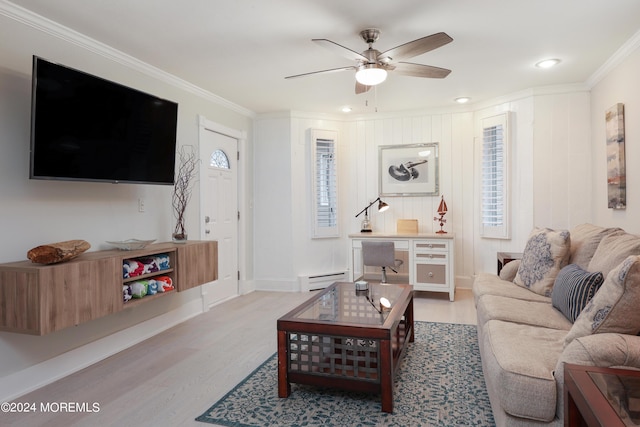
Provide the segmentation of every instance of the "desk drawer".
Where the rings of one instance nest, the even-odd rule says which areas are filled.
[[[436,260],[442,262],[446,262],[448,258],[448,252],[433,252],[423,253],[415,253],[414,258],[414,262],[418,263],[422,263],[431,261]]]
[[[362,249],[362,241],[393,241],[395,250],[398,251],[405,250],[403,251],[408,251],[410,246],[408,240],[396,240],[382,239],[371,238],[367,239],[354,239],[352,242],[352,249]]]
[[[414,242],[414,250],[416,253],[425,252],[432,252],[436,251],[443,252],[448,252],[449,248],[449,242],[445,240],[421,240]]]
[[[416,264],[416,283],[421,284],[447,284],[447,266],[444,264]]]

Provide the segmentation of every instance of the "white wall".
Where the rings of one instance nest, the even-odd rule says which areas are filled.
[[[640,46],[640,36],[636,35],[636,47],[623,62],[608,73],[593,87],[591,95],[591,122],[592,126],[591,145],[592,158],[590,165],[594,172],[588,192],[593,194],[590,207],[593,214],[594,222],[602,225],[622,227],[630,233],[640,234],[640,170],[640,85],[637,80],[640,73]],[[625,126],[627,205],[626,210],[615,210],[607,208],[606,146],[605,123],[604,115],[606,110],[617,103],[623,103],[625,107]]]
[[[301,274],[334,272],[348,267],[349,234],[359,232],[361,219],[354,215],[379,196],[379,146],[439,142],[439,188],[449,207],[445,230],[455,234],[456,286],[470,288],[474,276],[481,271],[495,271],[497,251],[522,251],[533,226],[568,228],[590,220],[590,194],[584,195],[585,182],[591,181],[589,142],[589,93],[581,86],[524,91],[468,111],[434,112],[411,112],[383,115],[375,114],[359,117],[312,118],[297,113],[258,117],[256,127],[256,165],[255,174],[256,202],[254,255],[256,259],[255,282],[258,289],[297,290],[296,277]],[[511,152],[511,238],[507,240],[486,239],[479,236],[479,160],[476,146],[481,136],[480,119],[505,111],[512,111],[514,135]],[[308,222],[311,202],[308,168],[308,131],[312,128],[340,130],[339,172],[340,214],[342,227],[340,239],[310,239]],[[397,219],[418,218],[420,233],[434,233],[440,226],[433,220],[441,196],[419,196],[415,197],[382,197],[391,207],[384,213],[370,212],[373,231],[395,233]],[[278,210],[268,209],[273,199],[280,203]]]
[[[338,132],[338,186],[341,190],[345,184],[341,179],[350,166],[350,158],[344,155],[349,146],[349,142],[344,136],[343,124],[339,121],[328,118],[309,117],[301,113],[292,113],[291,128],[291,135],[292,139],[291,150],[292,189],[294,202],[292,224],[294,255],[293,260],[296,276],[345,271],[347,264],[347,253],[342,240],[338,238],[331,238],[311,239],[312,229],[312,196],[308,186],[312,179],[311,170],[311,142],[310,129],[334,130]],[[339,220],[340,232],[345,233],[344,224],[349,213],[345,208],[345,200],[349,195],[345,192],[339,190]]]
[[[0,163],[0,262],[24,260],[29,249],[39,245],[71,239],[86,239],[95,250],[108,248],[105,241],[131,238],[169,240],[174,224],[171,207],[171,186],[91,183],[29,180],[30,111],[32,55],[37,55],[179,103],[178,130],[178,144],[198,144],[197,115],[201,114],[228,127],[247,132],[252,139],[252,115],[242,109],[227,105],[212,94],[202,93],[187,84],[98,43],[88,40],[32,15],[24,15],[17,19],[11,18],[13,11],[0,10]],[[201,312],[199,290],[172,295],[126,311],[41,337],[0,332],[0,401],[8,398],[108,355]],[[188,210],[187,226],[191,235],[200,236],[198,187]],[[137,208],[138,198],[145,199],[146,211],[140,214]],[[95,345],[101,340],[110,342],[108,346]]]
[[[586,185],[592,178],[590,140],[590,94],[584,90],[570,93],[563,93],[535,96],[534,101],[533,167],[534,225],[569,229],[573,226],[593,220],[590,210],[591,200],[591,193]]]
[[[496,257],[497,252],[504,251],[521,251],[534,222],[533,213],[534,198],[533,193],[533,152],[534,100],[532,90],[514,97],[475,111],[475,146],[471,151],[475,148],[473,171],[475,182],[472,194],[467,195],[475,202],[467,212],[473,217],[474,228],[471,230],[473,246],[473,261],[471,270],[465,270],[467,274],[472,276],[482,271],[494,272],[497,264]],[[511,129],[510,162],[509,204],[510,222],[510,239],[488,239],[480,236],[480,215],[481,175],[480,166],[481,158],[482,136],[481,119],[510,111]]]
[[[310,173],[310,129],[338,130],[338,163],[340,204],[338,213],[341,225],[345,223],[349,212],[344,208],[348,193],[344,191],[344,178],[349,168],[349,157],[344,155],[350,144],[344,134],[342,121],[331,118],[318,118],[301,113],[291,112],[261,116],[256,119],[254,150],[255,161],[254,178],[255,203],[254,210],[254,287],[261,290],[299,290],[298,276],[343,271],[347,268],[347,253],[343,238],[311,239],[311,196],[309,187]]]
[[[505,111],[513,111],[514,129],[511,148],[510,197],[511,238],[507,240],[483,239],[476,230],[474,247],[475,273],[482,271],[496,271],[496,252],[503,251],[522,252],[530,232],[535,227],[547,227],[559,229],[569,229],[579,224],[593,221],[590,210],[591,196],[588,185],[592,178],[590,142],[590,93],[581,85],[572,86],[536,89],[513,95],[513,99],[476,111],[476,120]],[[479,204],[479,186],[476,186],[476,200],[475,213]],[[476,135],[480,138],[478,125]]]
[[[295,277],[294,265],[291,260],[293,252],[293,230],[291,226],[294,213],[293,208],[291,157],[291,133],[288,118],[276,118],[268,120],[257,120],[255,124],[254,159],[254,236],[253,243],[254,275],[261,280],[255,282],[253,286],[262,289],[290,289]]]
[[[473,210],[473,135],[473,114],[469,112],[439,113],[411,113],[383,116],[374,115],[349,121],[347,125],[348,135],[350,174],[345,189],[350,196],[347,201],[348,219],[348,233],[358,233],[361,219],[353,216],[379,196],[379,147],[383,145],[399,145],[437,142],[439,146],[439,188],[447,203],[449,210],[446,216],[445,231],[456,234],[456,275],[464,277],[464,266],[472,268],[473,216],[468,214]],[[419,233],[434,233],[440,226],[433,220],[440,202],[440,196],[417,196],[411,197],[387,196],[382,199],[391,206],[385,213],[370,211],[370,218],[374,232],[395,233],[397,219],[418,219]]]

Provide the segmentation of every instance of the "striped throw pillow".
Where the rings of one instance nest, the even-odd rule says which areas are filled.
[[[600,272],[591,273],[584,270],[576,264],[570,264],[560,270],[556,278],[552,291],[552,306],[562,312],[572,323],[576,320],[580,313],[597,292],[604,280],[603,274]]]

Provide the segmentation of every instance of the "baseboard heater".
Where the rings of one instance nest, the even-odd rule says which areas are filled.
[[[348,281],[348,276],[346,271],[341,271],[339,272],[328,273],[322,274],[312,275],[298,276],[300,286],[300,290],[304,292],[323,289],[337,281]]]

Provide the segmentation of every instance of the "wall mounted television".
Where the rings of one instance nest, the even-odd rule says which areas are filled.
[[[178,104],[38,57],[34,55],[32,81],[30,179],[85,181],[174,185],[177,120]]]

